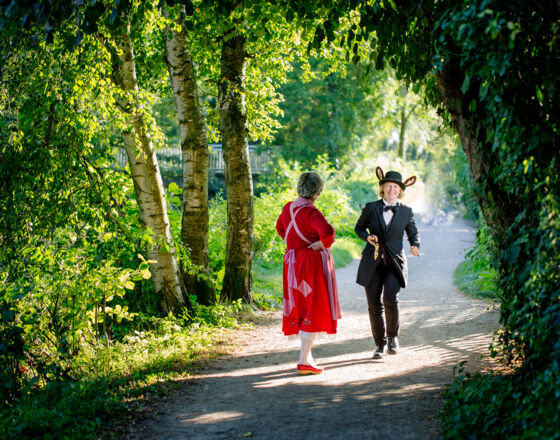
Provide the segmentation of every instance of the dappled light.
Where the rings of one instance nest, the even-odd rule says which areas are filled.
[[[0,438],[10,440],[42,437],[92,439],[323,438],[472,439],[532,438],[559,439],[560,277],[560,136],[560,0],[534,2],[367,0],[223,0],[52,0],[40,2],[0,0]]]
[[[401,348],[398,354],[381,360],[372,359],[373,345],[364,291],[355,282],[357,260],[337,272],[342,310],[337,338],[319,338],[313,348],[313,356],[324,369],[322,374],[314,376],[298,376],[295,367],[299,351],[298,341],[291,341],[281,335],[279,323],[252,331],[238,352],[217,362],[189,381],[189,396],[176,396],[173,403],[162,416],[165,424],[174,424],[173,432],[196,439],[214,435],[234,436],[247,434],[267,438],[286,438],[296,432],[306,438],[320,438],[319,434],[311,433],[327,430],[336,436],[341,430],[364,439],[378,432],[392,432],[400,438],[437,439],[438,435],[436,416],[442,405],[441,394],[445,386],[453,380],[455,367],[462,362],[466,372],[476,372],[494,365],[487,350],[497,326],[497,312],[483,302],[463,297],[452,284],[453,268],[462,257],[463,239],[472,239],[473,231],[465,224],[453,222],[443,229],[423,226],[422,240],[423,256],[411,262],[410,286],[400,292],[402,317]],[[141,425],[139,432],[153,433],[149,420]],[[376,417],[376,424],[362,423],[358,417]],[[203,401],[207,389],[213,391],[215,398],[210,401]],[[233,405],[238,405],[234,417],[225,410]],[[391,422],[394,418],[407,422],[396,427]],[[432,262],[440,259],[446,263],[433,266]]]

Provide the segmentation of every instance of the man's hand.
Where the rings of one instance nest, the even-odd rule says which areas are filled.
[[[419,251],[418,247],[414,246],[411,246],[410,249],[410,253],[414,256],[419,256]]]

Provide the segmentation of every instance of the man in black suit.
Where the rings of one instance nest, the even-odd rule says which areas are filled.
[[[366,204],[354,229],[357,235],[366,242],[357,273],[357,283],[365,287],[371,327],[376,347],[373,358],[380,359],[384,357],[386,349],[389,354],[397,354],[399,347],[398,339],[399,331],[399,315],[398,296],[400,288],[406,287],[408,279],[407,259],[403,247],[403,237],[406,232],[410,247],[411,255],[419,256],[420,239],[414,220],[412,209],[399,202],[405,188],[415,183],[416,177],[412,176],[403,183],[401,174],[395,171],[388,171],[385,175],[379,166],[375,171],[380,183],[380,200]]]

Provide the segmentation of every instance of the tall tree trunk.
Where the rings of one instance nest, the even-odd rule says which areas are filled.
[[[219,86],[219,111],[223,153],[224,157],[227,204],[227,241],[224,279],[221,299],[229,301],[240,299],[252,301],[253,218],[253,190],[248,145],[248,133],[245,98],[246,40],[244,36],[236,35],[223,41],[221,56],[221,72]]]
[[[208,234],[208,181],[209,159],[206,125],[199,99],[195,69],[188,48],[185,28],[181,25],[181,31],[167,29],[165,41],[165,57],[172,85],[174,100],[178,115],[181,138],[183,173],[183,192],[181,237],[183,245],[189,250],[192,263],[199,266],[205,276],[201,277],[187,270],[183,271],[183,278],[189,292],[196,294],[197,300],[200,304],[208,305],[216,302],[216,293],[213,285],[209,279]],[[169,18],[167,8],[163,6],[164,17]],[[184,20],[184,14],[179,15]]]
[[[397,153],[399,158],[406,159],[405,142],[405,137],[407,120],[406,113],[406,106],[402,106],[400,110],[400,117],[399,138],[398,151]]]
[[[513,222],[516,215],[521,209],[514,202],[509,199],[505,191],[493,181],[490,172],[491,159],[490,155],[491,147],[485,148],[484,142],[479,139],[474,129],[473,116],[468,107],[468,103],[472,100],[462,94],[461,88],[464,78],[458,66],[448,65],[436,74],[436,82],[441,99],[452,117],[452,123],[459,136],[468,160],[473,181],[476,196],[486,221],[492,232],[499,246],[503,245],[503,233]]]
[[[122,133],[133,180],[140,213],[140,221],[143,227],[150,232],[153,243],[148,249],[147,257],[157,262],[150,267],[155,292],[162,295],[162,308],[167,311],[177,311],[184,303],[183,288],[177,263],[171,235],[162,180],[148,125],[143,115],[143,110],[136,97],[138,90],[134,53],[130,35],[130,26],[126,30],[115,38],[120,50],[119,55],[113,54],[113,65],[112,80],[123,92],[117,102],[118,107],[126,114],[130,123],[130,129]]]

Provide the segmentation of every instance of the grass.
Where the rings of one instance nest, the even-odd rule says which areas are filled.
[[[496,272],[492,269],[487,267],[482,267],[478,262],[468,259],[460,263],[455,270],[455,284],[460,291],[465,294],[477,298],[489,299],[493,301],[499,301],[498,292],[495,281],[497,276]]]
[[[343,237],[336,240],[331,249],[335,263],[335,268],[339,268],[347,265],[355,259],[360,257],[365,242],[357,238]]]
[[[282,262],[273,262],[267,263],[256,260],[254,263],[254,275],[253,284],[254,298],[255,302],[260,309],[267,310],[274,310],[280,308],[282,301],[282,294],[283,290],[282,283]]]

